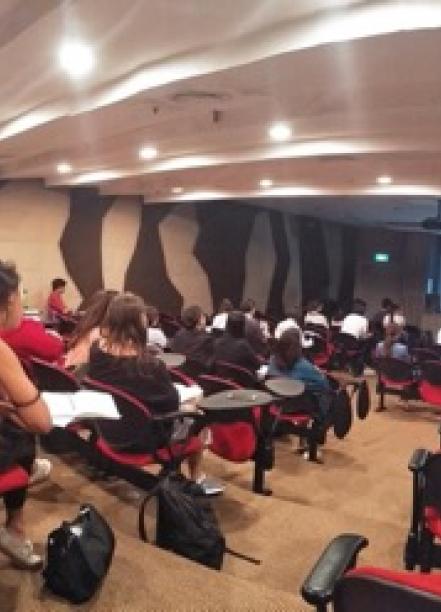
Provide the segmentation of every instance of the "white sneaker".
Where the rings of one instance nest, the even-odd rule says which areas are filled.
[[[42,458],[36,458],[32,467],[32,471],[29,480],[29,486],[33,486],[40,483],[44,481],[48,478],[50,473],[52,469],[52,464],[48,459]]]
[[[203,489],[204,495],[209,496],[219,495],[223,493],[225,489],[225,487],[216,481],[207,477],[208,476],[203,476],[197,480],[197,484]]]
[[[35,570],[40,569],[43,563],[42,557],[34,553],[32,544],[29,540],[21,538],[18,534],[13,533],[4,527],[0,528],[0,550],[10,558],[15,566],[21,569]]]

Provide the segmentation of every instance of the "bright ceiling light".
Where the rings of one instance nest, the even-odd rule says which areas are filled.
[[[376,182],[380,185],[390,185],[392,182],[392,177],[388,175],[384,175],[377,177]]]
[[[182,194],[184,190],[183,187],[179,186],[177,186],[172,188],[172,193],[176,195]]]
[[[283,142],[287,141],[291,138],[292,134],[292,130],[288,123],[281,122],[277,122],[272,125],[269,129],[269,135],[272,141],[279,142]]]
[[[65,162],[58,163],[56,168],[58,173],[61,174],[68,174],[72,172],[72,167],[69,163]]]
[[[151,146],[145,146],[147,147],[142,147],[139,151],[139,157],[144,160],[151,160],[157,157],[158,153],[157,149],[155,147]]]
[[[60,65],[72,78],[79,78],[85,76],[94,68],[96,61],[94,52],[91,46],[81,41],[70,40],[63,43],[60,48],[58,56]]]
[[[262,179],[261,179],[259,183],[261,188],[268,188],[272,187],[273,183],[274,182],[270,179],[266,178]]]

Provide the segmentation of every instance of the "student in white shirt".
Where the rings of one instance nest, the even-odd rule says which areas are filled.
[[[225,331],[228,317],[228,313],[233,311],[233,304],[229,299],[225,298],[221,302],[217,313],[213,318],[211,328],[217,331]]]
[[[309,324],[314,325],[319,325],[328,328],[329,326],[328,321],[324,314],[322,313],[323,305],[320,301],[316,300],[312,300],[308,302],[306,313],[304,319],[304,324],[305,326]]]
[[[146,334],[147,338],[147,344],[158,348],[162,350],[166,347],[168,342],[167,338],[162,330],[159,326],[159,311],[153,306],[149,305],[146,307],[147,323],[147,330]]]
[[[274,338],[279,339],[286,330],[291,329],[300,329],[298,324],[293,315],[288,315],[285,319],[279,322],[276,327],[274,333]]]
[[[369,321],[365,315],[366,311],[366,303],[362,300],[356,299],[353,305],[352,312],[343,319],[340,332],[350,335],[359,340],[367,338],[369,334]]]

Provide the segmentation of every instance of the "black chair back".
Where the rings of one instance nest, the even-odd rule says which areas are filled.
[[[427,381],[430,385],[441,387],[441,361],[437,360],[433,361],[428,361],[424,362],[421,366],[422,375],[422,379]]]
[[[245,388],[254,388],[259,384],[255,374],[246,368],[229,362],[221,361],[217,361],[214,365],[215,374],[224,379],[232,381]]]
[[[74,392],[80,390],[80,384],[73,375],[73,374],[57,365],[51,364],[40,359],[33,357],[31,361],[33,375],[36,381],[38,388],[43,391],[62,392]]]
[[[421,365],[428,361],[434,361],[441,360],[437,352],[431,349],[425,348],[415,348],[411,350],[411,355],[413,359],[417,364]]]
[[[382,376],[391,381],[398,383],[411,382],[414,377],[412,366],[408,363],[401,360],[390,357],[381,357],[376,360],[375,366],[381,379]]]

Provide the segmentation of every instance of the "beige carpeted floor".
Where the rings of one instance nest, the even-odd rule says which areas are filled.
[[[433,412],[419,409],[404,412],[391,399],[387,412],[370,414],[365,422],[356,421],[344,442],[330,437],[324,453],[324,465],[310,464],[295,454],[289,439],[277,442],[276,467],[267,477],[273,491],[272,497],[262,497],[250,493],[251,464],[233,465],[210,455],[207,459],[207,470],[227,484],[226,492],[214,504],[229,545],[234,549],[261,559],[263,564],[256,566],[227,555],[222,572],[211,571],[139,541],[136,532],[137,509],[140,497],[137,491],[124,483],[93,481],[84,465],[74,457],[64,461],[56,459],[50,481],[33,490],[27,511],[31,537],[37,542],[44,543],[47,533],[64,519],[74,516],[80,503],[91,501],[105,514],[115,531],[118,543],[111,570],[99,594],[89,603],[79,608],[58,600],[42,589],[40,576],[11,569],[6,558],[0,557],[0,612],[64,611],[74,609],[108,612],[179,610],[309,610],[298,596],[300,584],[328,540],[340,532],[358,532],[369,537],[370,547],[361,554],[361,562],[399,568],[402,564],[402,551],[408,529],[411,495],[411,478],[406,466],[412,450],[418,446],[434,448],[438,446],[437,426],[439,419]]]

